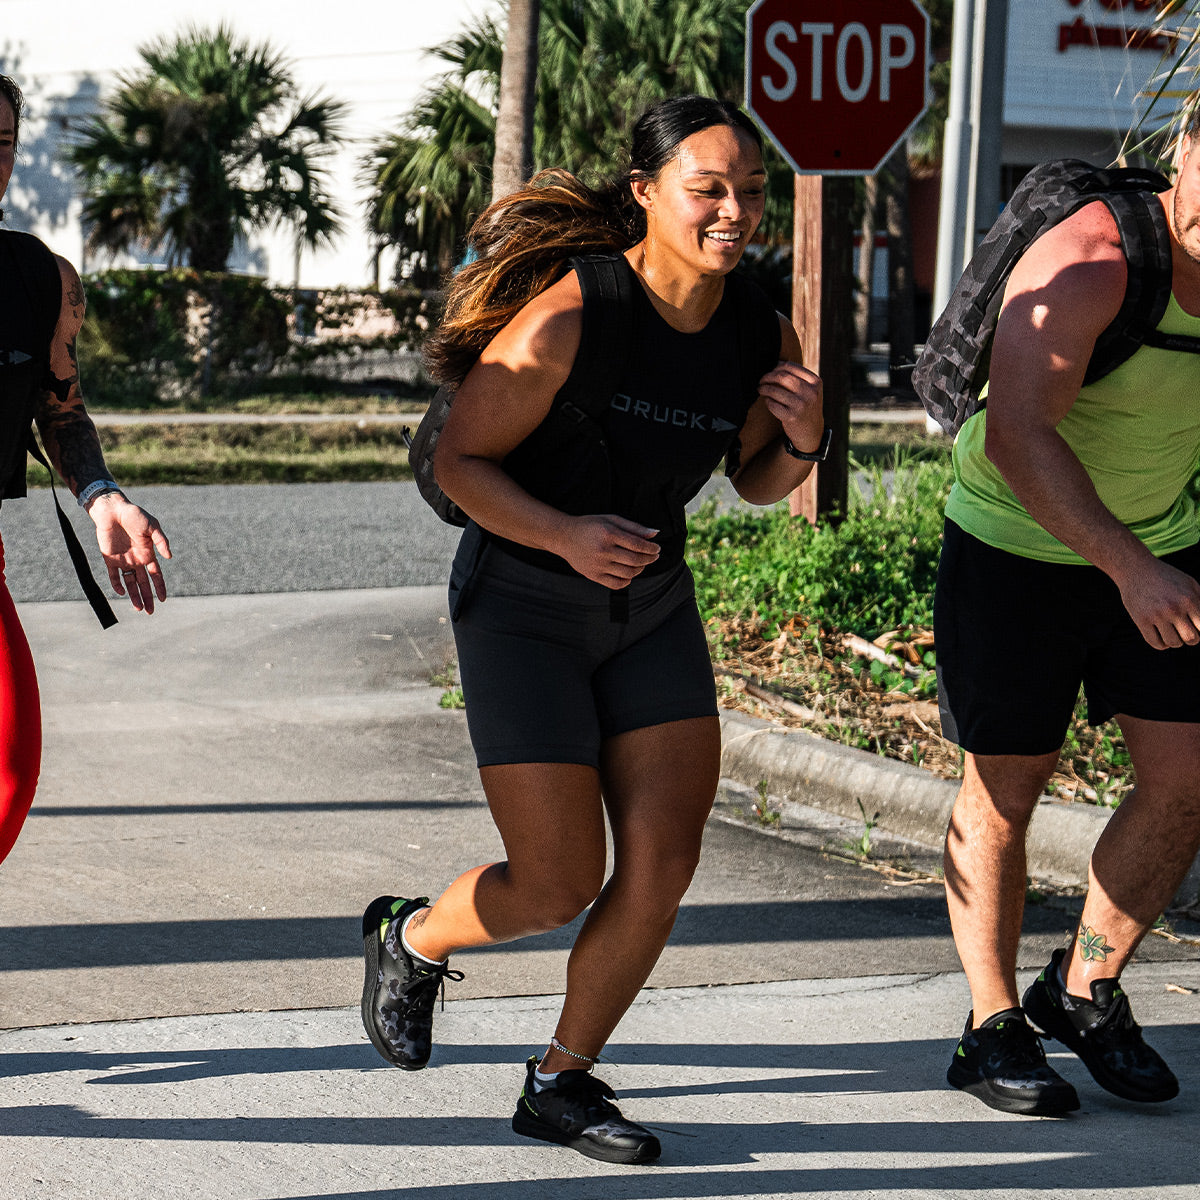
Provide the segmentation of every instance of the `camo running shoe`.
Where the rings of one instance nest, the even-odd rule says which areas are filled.
[[[973,1095],[997,1110],[1028,1115],[1058,1115],[1079,1109],[1079,1100],[1075,1089],[1048,1065],[1040,1040],[1027,1023],[1020,1009],[1013,1008],[993,1015],[978,1028],[972,1029],[973,1012],[969,1016],[946,1077],[950,1084]]]
[[[1067,993],[1061,982],[1060,965],[1067,951],[1059,949],[1023,996],[1023,1006],[1027,1015],[1045,1035],[1066,1044],[1082,1061],[1098,1084],[1113,1094],[1136,1102],[1162,1102],[1174,1098],[1179,1092],[1178,1080],[1157,1052],[1146,1044],[1118,978],[1092,980],[1090,1001]]]
[[[591,1158],[614,1163],[637,1164],[653,1162],[661,1155],[659,1139],[644,1127],[624,1119],[614,1103],[616,1096],[611,1087],[584,1070],[567,1070],[559,1073],[554,1086],[535,1090],[534,1072],[539,1060],[532,1056],[527,1063],[527,1076],[512,1122],[512,1129],[518,1134],[569,1147]]]
[[[446,978],[459,982],[464,974],[448,969],[448,962],[432,965],[410,955],[403,947],[400,932],[406,917],[428,905],[427,898],[406,899],[382,895],[367,907],[362,923],[365,963],[365,974],[361,1005],[362,1023],[373,1045],[387,1061],[407,1071],[425,1068],[431,1054],[433,1006]]]

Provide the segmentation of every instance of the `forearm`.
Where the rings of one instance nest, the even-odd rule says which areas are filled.
[[[37,427],[48,457],[60,476],[75,496],[92,481],[110,477],[95,426],[81,402],[75,405],[42,404],[36,417]]]
[[[1028,513],[1055,538],[1109,575],[1120,586],[1153,557],[1143,543],[1104,505],[1081,462],[1056,429],[1033,427],[1011,433],[988,429],[987,453]]]
[[[438,484],[449,497],[482,528],[505,539],[538,549],[561,553],[564,539],[572,518],[551,506],[534,498],[496,463],[480,457],[459,455],[438,463],[436,474]]]
[[[814,464],[793,458],[784,451],[782,434],[769,442],[735,473],[732,480],[735,490],[747,502],[758,505],[769,505],[785,498],[808,477]],[[809,446],[801,446],[802,450],[809,450]]]

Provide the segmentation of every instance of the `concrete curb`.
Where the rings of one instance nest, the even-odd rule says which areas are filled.
[[[722,711],[723,750],[722,777],[751,790],[765,778],[771,804],[781,812],[781,824],[800,823],[800,808],[816,809],[861,823],[860,800],[867,813],[879,812],[877,830],[939,854],[958,787],[919,768],[841,745],[802,730],[789,729],[738,712]],[[1086,887],[1091,850],[1111,815],[1110,809],[1044,797],[1034,815],[1027,838],[1028,872],[1031,877],[1062,885]],[[1198,857],[1176,897],[1175,904],[1191,905],[1200,897],[1200,861]],[[729,807],[745,801],[725,791],[718,798],[718,804]]]

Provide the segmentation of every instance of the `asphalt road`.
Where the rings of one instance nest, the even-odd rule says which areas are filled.
[[[420,497],[414,483],[373,483],[150,487],[130,490],[131,498],[155,515],[169,536],[175,558],[165,567],[171,596],[226,595],[444,584],[459,531],[440,522]],[[58,526],[49,491],[41,488],[22,500],[7,501],[0,510],[0,534],[3,538],[10,590],[17,601],[77,600],[80,594]],[[65,490],[58,493],[101,580],[106,577],[88,518]]]
[[[179,596],[231,595],[445,584],[460,531],[441,522],[421,498],[413,481],[394,483],[346,483],[144,487],[130,490],[130,497],[157,517],[171,541],[173,560],[166,566],[169,594]],[[37,489],[24,499],[7,501],[0,510],[0,522],[10,591],[17,601],[76,600],[81,594],[68,558],[48,489]],[[106,578],[90,521],[63,488],[59,495],[100,580]],[[694,503],[712,494],[731,503],[737,499],[729,483],[717,475]]]

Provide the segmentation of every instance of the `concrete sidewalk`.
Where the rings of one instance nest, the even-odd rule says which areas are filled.
[[[1160,1200],[1193,1200],[1200,1163],[1200,1072],[1195,1051],[1200,1015],[1196,996],[1167,991],[1167,984],[1200,990],[1200,965],[1156,964],[1138,970],[1133,999],[1157,1047],[1176,1064],[1184,1090],[1180,1099],[1159,1107],[1129,1105],[1099,1090],[1069,1054],[1051,1060],[1080,1087],[1082,1111],[1057,1121],[996,1113],[941,1083],[962,1014],[962,983],[948,974],[646,991],[618,1028],[599,1073],[617,1089],[624,1113],[655,1128],[665,1149],[656,1167],[616,1167],[512,1135],[509,1125],[526,1055],[538,1049],[557,1012],[557,996],[449,1002],[437,1019],[437,1049],[427,1071],[408,1074],[383,1065],[363,1036],[356,1008],[200,1017],[24,1030],[0,1034],[5,1106],[0,1115],[4,1197],[69,1199],[380,1200],[393,1197],[468,1200],[749,1197],[1016,1197],[1097,1198],[1149,1194]]]
[[[617,1089],[625,1112],[662,1130],[664,1161],[656,1168],[616,1168],[515,1138],[508,1126],[526,1058],[552,1030],[573,930],[455,957],[467,980],[451,987],[430,1071],[411,1075],[382,1065],[359,1026],[359,914],[370,897],[408,883],[434,894],[465,866],[499,856],[459,712],[440,709],[430,679],[453,656],[440,587],[172,599],[154,616],[101,632],[83,604],[21,605],[41,674],[46,724],[46,759],[36,809],[0,877],[0,1069],[0,1200],[213,1197],[255,1200],[463,1196],[470,1200],[528,1197],[1028,1196],[1196,1195],[1200,1144],[1200,963],[1194,946],[1149,938],[1126,982],[1138,1016],[1182,1080],[1179,1100],[1145,1109],[1104,1094],[1070,1056],[1054,1059],[1082,1093],[1083,1111],[1061,1122],[1003,1116],[946,1087],[943,1075],[968,1005],[937,884],[892,885],[879,875],[742,827],[712,823],[700,869],[661,964],[613,1039],[600,1074]],[[774,789],[796,795],[794,817],[840,787],[852,758],[820,772],[739,719],[727,726],[729,789],[763,767],[732,747],[766,744]],[[1019,959],[1025,980],[1070,933],[1070,912],[1031,907]]]

